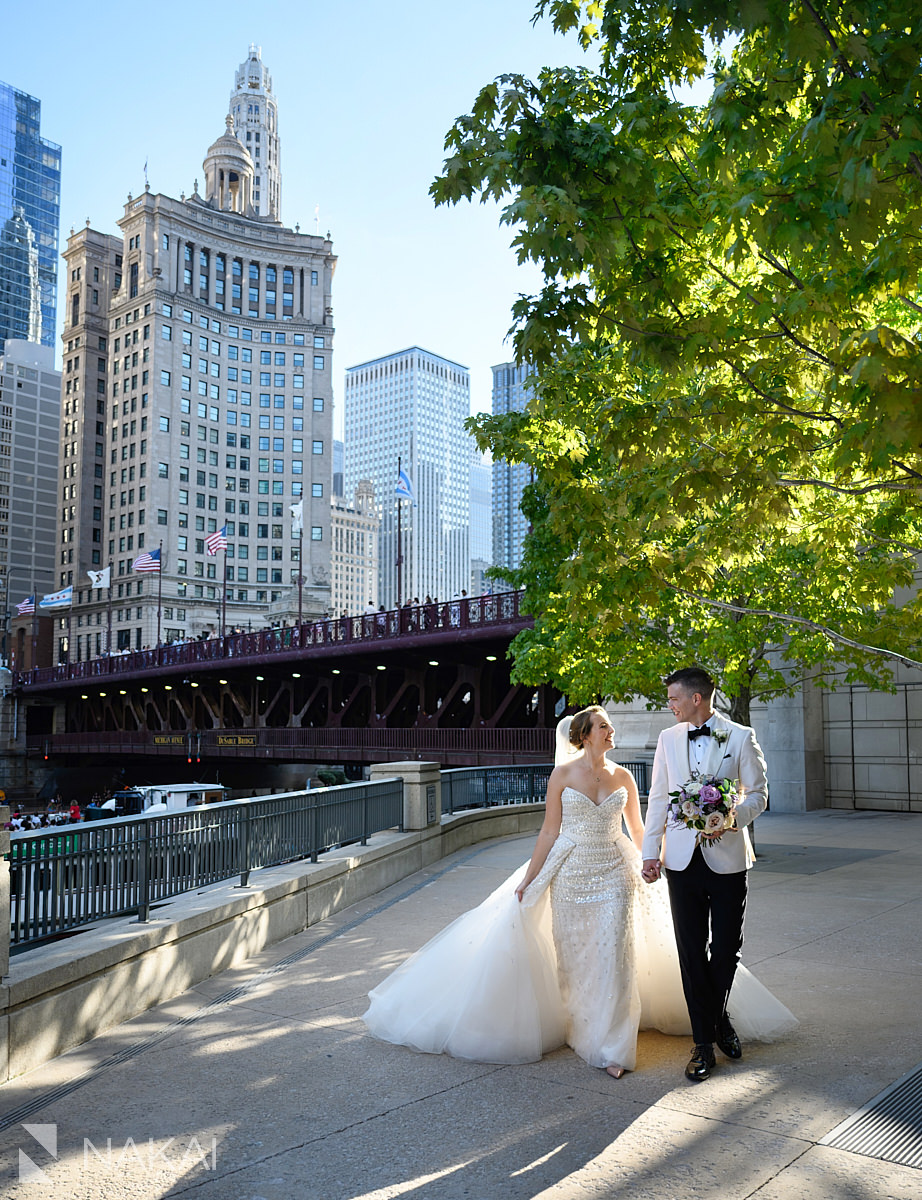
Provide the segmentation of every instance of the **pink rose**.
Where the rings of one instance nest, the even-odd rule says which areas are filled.
[[[717,812],[711,812],[705,819],[704,833],[709,834],[714,834],[722,832],[725,827],[725,818],[723,813]]]

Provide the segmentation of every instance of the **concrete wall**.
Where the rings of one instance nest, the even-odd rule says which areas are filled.
[[[922,812],[922,674],[901,667],[896,676],[896,692],[886,693],[859,687],[837,689],[824,696],[824,727],[829,806],[835,808]]]

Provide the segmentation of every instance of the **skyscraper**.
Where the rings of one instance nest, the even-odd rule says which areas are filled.
[[[416,598],[448,599],[470,588],[470,495],[471,439],[463,424],[469,413],[470,397],[468,368],[415,346],[347,369],[344,398],[345,436],[345,494],[350,495],[361,479],[372,480],[382,513],[379,599],[387,607]],[[413,502],[401,501],[400,524],[403,562],[399,590],[397,565],[398,519],[394,503],[399,459],[410,480],[414,495]]]
[[[0,357],[0,582],[0,592],[12,606],[37,589],[41,594],[56,589],[54,533],[56,524],[59,448],[57,434],[61,401],[61,373],[54,369],[54,349],[41,344],[9,338]]]
[[[492,472],[490,462],[472,442],[471,483],[471,532],[470,536],[471,580],[468,589],[471,595],[480,595],[491,585],[485,578],[485,572],[492,564]]]
[[[59,546],[59,587],[73,583],[79,616],[71,658],[89,657],[104,648],[97,626],[104,622],[105,591],[90,587],[87,571],[112,566],[115,648],[137,648],[170,638],[193,637],[220,627],[225,564],[227,571],[227,625],[261,624],[270,613],[290,617],[298,612],[298,574],[304,574],[303,615],[316,616],[329,607],[332,413],[332,278],[336,260],[329,240],[285,229],[271,212],[257,212],[255,159],[233,131],[234,117],[228,113],[224,131],[205,154],[203,192],[174,198],[146,190],[125,204],[118,238],[88,228],[70,236],[62,431],[64,458]],[[160,580],[132,566],[139,556],[156,552],[162,546]],[[208,555],[206,538],[226,528],[227,554]],[[303,498],[303,538],[298,536],[289,510]],[[162,587],[162,622],[158,620],[158,582]]]
[[[56,333],[56,304],[61,165],[61,147],[40,136],[40,100],[0,81],[0,354],[7,338],[43,343],[54,348]]]
[[[493,460],[493,566],[515,568],[520,566],[523,540],[530,525],[520,510],[522,494],[531,477],[530,467],[522,463],[512,464],[501,460]],[[532,371],[528,366],[508,362],[493,366],[493,415],[525,410],[528,399],[526,381]]]

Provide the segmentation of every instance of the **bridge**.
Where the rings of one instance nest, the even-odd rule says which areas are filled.
[[[561,696],[554,688],[514,685],[507,653],[512,638],[532,622],[520,609],[520,593],[510,592],[213,638],[15,673],[12,691],[25,707],[27,749],[59,765],[83,765],[104,755],[131,762],[134,773],[178,765],[332,763],[350,766],[354,774],[371,762],[428,758],[455,767],[549,761]]]

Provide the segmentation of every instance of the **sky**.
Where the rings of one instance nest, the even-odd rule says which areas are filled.
[[[575,37],[555,35],[546,19],[532,26],[535,0],[471,0],[447,5],[410,0],[357,0],[349,5],[283,0],[260,4],[207,0],[198,4],[164,0],[152,7],[97,0],[79,16],[71,3],[54,0],[41,6],[7,5],[0,48],[0,79],[40,99],[42,136],[62,145],[61,250],[71,228],[85,224],[115,235],[127,196],[143,191],[145,160],[152,191],[177,196],[203,180],[202,162],[208,146],[222,134],[235,73],[253,43],[259,45],[278,100],[283,224],[311,232],[330,232],[338,259],[333,289],[336,425],[341,430],[344,369],[416,344],[470,368],[472,411],[490,410],[491,365],[513,358],[506,339],[515,297],[540,287],[538,268],[518,265],[510,245],[514,230],[499,224],[499,207],[476,203],[436,209],[427,193],[442,165],[445,135],[457,116],[469,112],[479,88],[507,71],[535,76],[542,66],[585,61]]]

